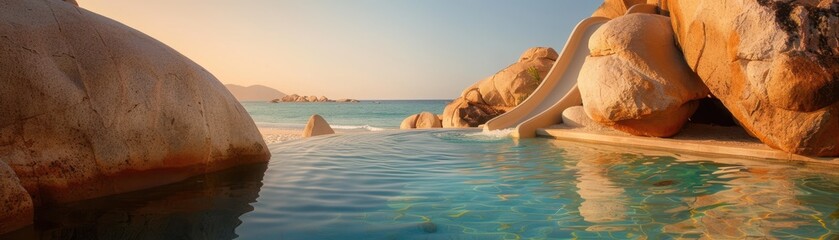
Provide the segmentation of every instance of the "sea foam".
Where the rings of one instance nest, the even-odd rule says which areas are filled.
[[[507,128],[509,129],[489,130],[485,130],[480,132],[470,133],[465,134],[465,136],[470,137],[484,138],[493,139],[497,139],[506,138],[510,137],[514,129],[512,128]]]
[[[336,125],[331,127],[334,129],[349,130],[358,130],[377,131],[383,131],[388,129],[384,128],[373,127],[369,125],[358,126],[348,125]]]

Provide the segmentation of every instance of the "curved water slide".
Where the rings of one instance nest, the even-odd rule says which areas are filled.
[[[574,29],[559,57],[540,85],[529,97],[515,108],[487,122],[484,126],[484,130],[495,130],[516,127],[516,131],[513,132],[514,137],[526,138],[535,136],[535,127],[544,127],[561,121],[561,114],[566,108],[583,104],[576,83],[580,70],[586,58],[589,54],[588,41],[592,34],[602,25],[609,21],[609,18],[593,17],[581,21]]]
[[[569,107],[582,105],[582,99],[577,86],[577,80],[583,64],[590,53],[589,48],[589,40],[593,33],[611,19],[601,17],[590,17],[577,24],[556,62],[538,88],[523,102],[513,109],[487,122],[484,126],[484,130],[496,130],[516,127],[512,134],[516,138],[530,138],[535,137],[537,128],[542,128],[562,122],[561,117],[562,112]],[[656,13],[656,5],[639,4],[629,9],[626,13]]]

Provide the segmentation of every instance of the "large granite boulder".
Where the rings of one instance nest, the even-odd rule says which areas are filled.
[[[443,127],[476,127],[516,106],[525,100],[538,86],[551,68],[558,57],[557,52],[551,48],[537,47],[526,50],[517,62],[500,71],[494,75],[480,81],[465,89],[459,98],[447,105],[443,115]]]
[[[424,112],[410,116],[403,120],[400,126],[400,129],[421,129],[442,128],[442,123],[440,118],[436,114],[429,112]]]
[[[839,76],[839,2],[832,0],[797,0],[793,1],[747,0],[724,1],[714,0],[667,0],[667,6],[672,18],[672,25],[687,62],[709,88],[723,103],[744,128],[769,146],[792,153],[820,156],[839,156]]]
[[[177,182],[190,177],[239,165],[268,161],[270,154],[254,123],[246,111],[212,74],[179,53],[145,34],[112,20],[60,0],[7,0],[0,3],[0,113],[0,162],[8,165],[16,174],[21,186],[29,193],[35,206],[93,198]],[[2,184],[3,192],[22,194]],[[0,211],[0,220],[9,217],[10,212]]]
[[[594,121],[634,135],[661,137],[673,136],[680,130],[699,105],[697,100],[708,96],[708,90],[701,81],[685,62],[681,53],[675,44],[669,18],[664,16],[648,14],[631,14],[616,18],[605,24],[592,35],[589,45],[591,52],[582,67],[578,84],[586,112]]]

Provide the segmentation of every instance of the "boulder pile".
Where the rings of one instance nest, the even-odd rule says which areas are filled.
[[[292,95],[287,95],[281,98],[272,100],[271,103],[288,102],[349,102],[356,103],[361,101],[353,99],[344,99],[332,100],[324,96],[301,96],[297,94],[290,94]]]

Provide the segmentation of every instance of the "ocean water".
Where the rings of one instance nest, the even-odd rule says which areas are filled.
[[[425,111],[441,114],[445,106],[451,100],[371,100],[358,103],[282,103],[246,102],[242,103],[259,127],[286,129],[300,129],[304,128],[310,116],[314,114],[318,114],[325,118],[335,130],[359,130],[376,131],[388,129],[398,129],[402,121],[409,116]]]
[[[733,158],[715,158],[541,139],[514,140],[499,132],[430,130],[400,131],[388,130],[324,136],[269,145],[273,155],[270,163],[238,168],[158,188],[65,205],[40,211],[35,226],[0,238],[19,239],[414,239],[691,239],[702,237],[717,239],[839,239],[839,176],[836,170],[759,162]]]

